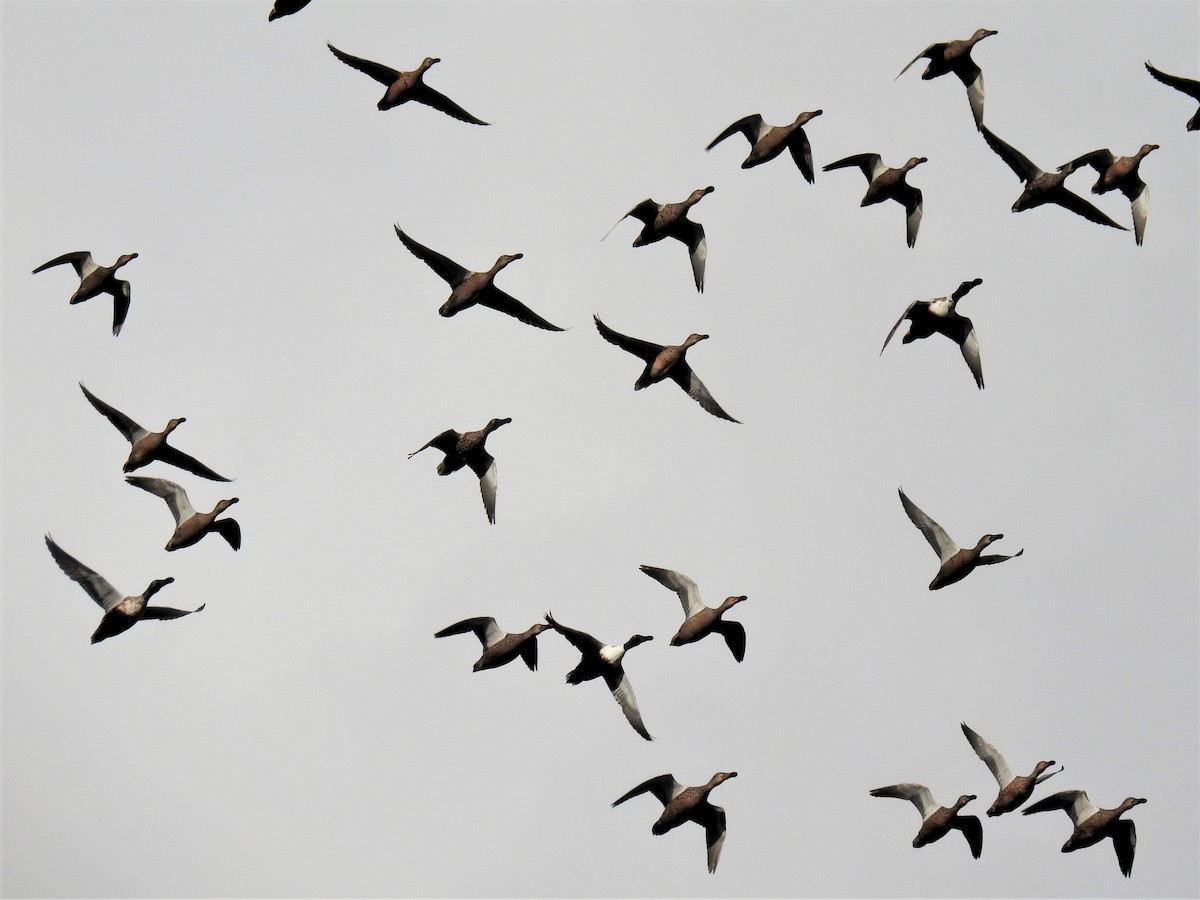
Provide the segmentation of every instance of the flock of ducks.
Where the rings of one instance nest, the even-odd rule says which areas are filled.
[[[1091,192],[1119,191],[1130,201],[1137,245],[1142,243],[1148,214],[1148,191],[1138,172],[1141,161],[1159,145],[1146,143],[1135,155],[1118,157],[1106,149],[1094,150],[1047,173],[997,136],[984,123],[984,75],[971,56],[972,48],[997,31],[979,28],[969,39],[932,43],[902,69],[897,79],[921,58],[928,61],[922,80],[953,73],[963,82],[975,125],[989,146],[1024,183],[1013,212],[1053,202],[1093,223],[1128,230],[1064,185],[1073,171],[1090,166],[1100,175]],[[497,668],[520,658],[532,672],[538,665],[537,636],[556,631],[582,655],[565,679],[570,685],[602,678],[632,729],[643,739],[652,741],[623,662],[628,652],[654,638],[637,633],[621,644],[606,644],[586,632],[562,624],[548,611],[543,620],[518,633],[505,632],[490,615],[465,618],[435,633],[436,638],[473,633],[483,647],[473,671]],[[218,535],[237,551],[242,533],[236,520],[221,515],[239,498],[221,499],[209,513],[196,512],[182,486],[165,478],[128,474],[158,462],[211,481],[228,482],[227,478],[167,442],[185,418],[171,418],[161,432],[151,432],[79,384],[85,397],[132,445],[122,468],[128,483],[165,500],[176,525],[164,549],[173,551],[194,545],[210,533]],[[476,305],[486,307],[548,332],[563,330],[496,286],[496,275],[523,254],[501,255],[487,271],[474,272],[415,240],[396,224],[395,233],[405,248],[450,286],[451,292],[437,312],[447,318]],[[726,834],[726,812],[709,801],[710,793],[738,772],[717,772],[703,785],[686,787],[668,773],[649,778],[612,802],[613,807],[648,792],[664,805],[651,833],[660,835],[689,821],[704,827],[709,873],[716,870]],[[91,639],[94,644],[123,633],[139,621],[175,619],[200,611],[150,605],[151,599],[174,578],[155,579],[138,595],[123,595],[95,571],[67,553],[47,534],[44,541],[57,565],[103,609],[103,618]],[[1131,875],[1136,843],[1135,825],[1122,815],[1146,799],[1129,797],[1114,809],[1099,809],[1079,789],[1050,794],[1022,811],[1026,815],[1060,808],[1070,816],[1074,829],[1062,849],[1066,853],[1111,838],[1123,876]],[[661,344],[616,332],[596,316],[593,323],[602,338],[644,361],[635,391],[670,378],[712,416],[738,423],[716,401],[686,360],[687,351],[710,335],[691,334],[678,344]],[[704,605],[695,581],[671,569],[642,565],[641,571],[677,595],[685,618],[669,644],[679,647],[718,633],[739,664],[746,653],[746,628],[725,615],[747,596],[730,595],[717,608]],[[886,336],[881,355],[903,320],[911,323],[902,344],[939,334],[956,342],[979,389],[984,387],[978,340],[971,320],[957,313],[957,304],[983,280],[963,281],[949,296],[912,302]],[[630,216],[642,223],[634,248],[671,238],[687,246],[696,290],[703,292],[707,245],[704,228],[687,215],[714,187],[708,185],[675,204],[645,199],[626,212],[609,233]],[[739,132],[751,145],[742,169],[761,165],[787,152],[808,184],[816,179],[811,145],[803,127],[824,113],[818,109],[801,113],[788,125],[770,126],[756,113],[733,122],[706,146],[709,151]],[[425,73],[440,59],[428,56],[415,70],[401,71],[327,46],[336,59],[386,86],[377,108],[385,111],[415,101],[469,124],[488,125],[424,82]],[[909,800],[922,816],[913,847],[934,843],[952,831],[960,831],[976,859],[982,854],[983,830],[979,818],[960,812],[977,795],[964,793],[950,806],[939,805],[926,785],[906,782],[873,789],[870,796]],[[922,193],[905,179],[926,157],[913,157],[899,167],[888,167],[877,153],[860,153],[824,165],[822,172],[858,167],[869,182],[861,206],[894,200],[905,208],[907,246],[914,247],[923,211]],[[433,448],[442,451],[439,476],[470,468],[478,478],[487,519],[496,523],[497,464],[485,447],[488,437],[512,419],[494,417],[482,429],[462,433],[448,428],[408,456]],[[930,591],[964,580],[974,569],[1020,557],[982,553],[1004,534],[984,534],[973,547],[962,548],[900,489],[901,507],[940,558]],[[88,251],[61,254],[33,270],[35,274],[70,262],[81,281],[69,301],[73,305],[107,292],[114,298],[113,335],[119,335],[130,308],[130,284],[115,274],[139,255],[125,253],[110,266],[98,266]],[[1017,776],[996,748],[963,723],[961,731],[997,781],[999,792],[986,814],[990,817],[1016,811],[1031,798],[1036,785],[1063,770],[1047,771],[1056,761],[1039,761],[1029,775]],[[1164,73],[1145,63],[1152,77],[1200,101],[1200,82]],[[311,0],[276,0],[268,16],[270,21],[300,12]],[[1187,130],[1200,130],[1200,111],[1187,124]]]
[[[1022,811],[1024,815],[1058,809],[1066,811],[1073,821],[1073,832],[1061,849],[1064,853],[1091,846],[1111,837],[1121,873],[1126,877],[1131,875],[1136,843],[1136,829],[1132,820],[1119,818],[1132,807],[1147,802],[1144,798],[1128,797],[1115,809],[1100,809],[1092,804],[1083,790],[1067,790],[1047,796]],[[963,834],[974,859],[982,855],[983,835],[982,824],[978,817],[959,813],[964,806],[978,797],[973,794],[963,794],[949,807],[938,804],[927,786],[915,783],[900,783],[871,790],[870,796],[908,800],[918,809],[922,822],[912,844],[915,849],[935,842],[955,830]],[[1056,764],[1055,760],[1040,760],[1029,775],[1016,775],[1005,759],[994,746],[962,722],[961,729],[977,756],[985,763],[997,782],[999,790],[995,800],[987,810],[987,816],[994,817],[1015,811],[1030,799],[1037,784],[1064,770],[1045,771]]]

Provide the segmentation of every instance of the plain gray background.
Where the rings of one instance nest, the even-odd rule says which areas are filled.
[[[1200,78],[1200,7],[1180,3],[316,2],[268,25],[269,2],[3,2],[3,16],[4,329],[3,892],[31,896],[629,895],[1156,896],[1197,894],[1197,260],[1199,135],[1184,131],[1196,103],[1150,78],[1142,63]],[[1054,207],[1011,214],[1021,184],[976,133],[961,83],[897,71],[930,42],[967,37],[979,26],[998,30],[973,53],[986,74],[988,126],[1047,170],[1101,146],[1123,155],[1158,142],[1141,168],[1154,196],[1145,244]],[[1063,856],[1071,822],[1060,813],[987,819],[980,861],[957,835],[916,852],[916,810],[867,791],[897,781],[925,782],[942,803],[969,792],[981,817],[997,787],[959,731],[962,720],[993,742],[1022,773],[1049,757],[1067,766],[1035,795],[1079,787],[1104,808],[1141,795],[1134,877],[1122,879],[1110,843]],[[181,482],[199,509],[236,494],[245,545],[237,554],[216,537],[167,555],[171,518],[161,501],[122,483],[126,441],[82,398],[77,381],[150,429],[186,415],[171,442],[237,481],[224,486],[157,464],[143,471]],[[431,635],[465,616],[489,615],[518,632],[548,611],[610,643],[652,633],[627,663],[653,743],[637,738],[601,684],[564,685],[579,654],[553,633],[540,638],[541,666],[472,673],[478,642]],[[745,172],[743,139],[703,149],[729,123],[753,111],[778,124],[823,107],[808,129],[817,167],[854,153],[929,157],[909,178],[925,195],[925,219],[910,251],[898,204],[858,208],[867,183],[856,170],[822,173],[808,186],[787,157]],[[56,567],[42,543],[45,532],[126,593],[171,574],[159,603],[206,611],[88,646],[100,612]],[[543,333],[485,308],[438,318],[448,287],[396,241],[393,224],[473,270],[520,250],[498,285],[568,332]],[[665,771],[692,785],[730,768],[741,774],[713,794],[730,827],[718,873],[708,875],[698,826],[651,836],[660,807],[650,796],[609,808],[631,786]],[[595,334],[593,313],[617,330],[666,344],[708,332],[688,359],[738,425],[713,418],[670,383],[632,392],[641,363]],[[984,278],[961,306],[979,331],[987,390],[977,391],[955,345],[942,338],[878,349],[906,305]],[[717,639],[673,649],[680,604],[637,565],[672,567],[695,578],[710,605],[737,593],[749,648],[740,666]],[[681,244],[630,249],[639,223],[611,224],[644,197],[671,202],[714,184],[692,216],[708,230],[708,288],[697,295]],[[499,466],[498,523],[487,524],[473,476],[436,476],[437,452],[404,457],[444,428],[475,429],[496,415],[514,419],[488,442]],[[415,104],[378,113],[383,87],[335,60],[324,43],[404,70],[440,55],[427,81],[492,126],[474,127]],[[937,560],[899,506],[898,485],[962,544],[1003,531],[995,551],[1026,555],[930,594]],[[71,269],[29,273],[44,260],[80,248],[106,263],[131,250],[132,312],[115,340],[107,296],[71,308]],[[1131,220],[1123,196],[1089,197],[1090,169],[1068,182],[1123,224]]]

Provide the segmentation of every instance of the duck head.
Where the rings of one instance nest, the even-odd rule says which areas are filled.
[[[492,418],[483,429],[486,435],[493,432],[503,425],[511,423],[512,419],[508,417],[504,418]]]
[[[145,601],[149,601],[150,598],[164,587],[174,582],[174,577],[168,577],[164,579],[156,579],[151,582],[143,593],[142,596]]]

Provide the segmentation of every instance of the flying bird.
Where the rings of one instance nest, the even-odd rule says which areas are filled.
[[[673,570],[641,565],[641,571],[676,593],[682,605],[685,618],[677,633],[671,638],[670,645],[675,646],[696,642],[714,632],[721,635],[737,662],[743,662],[746,644],[745,628],[741,623],[725,620],[723,615],[736,604],[747,600],[747,596],[729,596],[716,608],[706,606],[701,599],[698,587],[692,579]]]
[[[984,106],[984,85],[982,72],[971,56],[971,50],[979,41],[998,32],[993,30],[980,28],[968,39],[933,43],[907,64],[896,77],[897,79],[921,58],[929,59],[929,63],[921,76],[922,80],[930,80],[953,71],[966,87],[968,99],[977,129],[982,126]]]
[[[1024,183],[1024,189],[1012,206],[1012,212],[1020,212],[1049,203],[1056,204],[1093,222],[1122,230],[1129,230],[1114,221],[1088,201],[1070,191],[1063,182],[1078,166],[1069,164],[1052,173],[1043,170],[1014,148],[999,138],[984,125],[980,130],[988,144]]]
[[[427,85],[423,79],[425,72],[433,65],[440,62],[440,58],[426,57],[416,70],[402,72],[380,64],[345,53],[327,43],[328,48],[343,63],[369,76],[387,88],[383,96],[377,103],[377,108],[383,111],[410,101],[418,102],[465,122],[478,125],[490,124],[475,117],[444,95]]]
[[[497,483],[497,471],[495,461],[485,448],[485,443],[489,435],[503,425],[511,423],[511,418],[493,418],[480,430],[463,433],[448,429],[433,438],[416,451],[408,454],[408,459],[431,446],[446,454],[437,469],[439,475],[448,475],[466,466],[470,467],[479,478],[483,501],[489,522],[494,524]]]
[[[796,165],[805,179],[810,184],[814,182],[814,173],[810,142],[803,128],[812,119],[823,114],[822,109],[800,113],[794,121],[788,125],[774,126],[767,125],[760,114],[749,115],[731,124],[705,148],[709,151],[723,140],[739,132],[744,135],[751,145],[750,152],[740,167],[747,169],[763,164],[779,156],[785,148],[789,151]]]
[[[81,383],[80,388],[92,406],[113,424],[131,444],[131,449],[122,469],[126,474],[157,460],[177,467],[207,479],[226,482],[231,480],[218,474],[192,457],[167,444],[167,437],[180,425],[187,421],[184,417],[173,418],[168,421],[163,431],[157,433],[148,431],[121,412],[98,398]]]
[[[230,518],[220,519],[216,518],[228,508],[239,501],[237,497],[220,500],[209,513],[199,513],[193,508],[184,489],[176,483],[165,479],[142,476],[126,476],[127,482],[165,500],[176,522],[175,530],[165,547],[168,552],[194,545],[209,533],[220,534],[236,552],[241,546],[241,532],[239,522]]]
[[[272,8],[268,16],[268,22],[273,21],[278,18],[294,14],[304,8],[312,0],[275,0]]]
[[[681,345],[662,345],[630,337],[617,332],[610,328],[594,315],[594,321],[599,332],[607,341],[640,358],[647,364],[634,385],[634,391],[639,390],[669,377],[712,415],[735,423],[739,422],[723,410],[688,364],[685,357],[687,349],[700,341],[710,338],[707,334],[690,334]]]
[[[1117,189],[1130,201],[1136,242],[1141,246],[1149,211],[1149,190],[1138,171],[1140,163],[1150,152],[1160,147],[1156,144],[1145,144],[1132,156],[1116,157],[1109,149],[1099,149],[1083,155],[1060,167],[1060,171],[1072,170],[1089,164],[1101,175],[1091,189],[1093,194],[1101,194]]]
[[[1039,761],[1030,775],[1016,776],[1004,758],[995,747],[962,722],[962,731],[977,755],[986,765],[998,782],[1000,792],[986,814],[991,817],[1014,811],[1029,799],[1036,785],[1063,770],[1062,766],[1051,773],[1045,770],[1057,763],[1053,760]]]
[[[1156,80],[1186,94],[1194,99],[1200,101],[1200,81],[1183,77],[1167,74],[1153,67],[1150,62],[1146,60],[1145,68]],[[1187,123],[1186,130],[1193,131],[1200,130],[1200,107]]]
[[[705,233],[703,226],[687,218],[688,210],[705,196],[716,189],[711,186],[693,191],[684,202],[661,204],[649,199],[643,200],[623,216],[604,237],[608,236],[625,218],[634,217],[643,223],[643,228],[631,244],[634,248],[657,242],[668,237],[677,239],[688,246],[697,291],[703,292],[707,247]]]
[[[830,171],[838,168],[856,167],[861,170],[869,182],[867,190],[861,202],[860,207],[876,204],[890,199],[900,203],[906,209],[906,238],[908,247],[914,247],[923,212],[923,197],[921,191],[907,183],[906,175],[914,167],[928,161],[926,157],[912,157],[900,168],[892,168],[885,165],[878,154],[868,153],[849,156],[824,166],[822,171]]]
[[[623,645],[605,645],[589,634],[559,624],[548,611],[545,618],[550,627],[567,639],[582,655],[579,663],[566,677],[567,684],[576,685],[601,676],[632,727],[646,740],[653,740],[644,724],[632,686],[623,668],[623,658],[628,650],[654,638],[634,633]]]
[[[706,835],[708,872],[715,873],[726,834],[726,817],[724,809],[709,802],[708,796],[714,788],[730,778],[737,777],[738,772],[717,772],[705,785],[686,787],[677,782],[671,774],[664,774],[650,779],[635,787],[612,803],[613,808],[642,793],[652,793],[664,806],[663,812],[652,827],[652,834],[661,835],[690,820],[704,827]]]
[[[906,344],[940,333],[957,343],[979,389],[985,388],[981,367],[979,342],[971,319],[956,313],[957,302],[971,290],[982,283],[982,279],[977,278],[971,281],[964,281],[950,296],[912,302],[892,328],[884,342],[880,356],[901,323],[906,319],[910,321],[910,327],[902,338],[902,343]]]
[[[973,858],[978,859],[982,853],[983,834],[979,817],[959,815],[959,810],[967,803],[975,799],[976,795],[962,795],[949,807],[942,807],[934,799],[929,789],[924,785],[912,783],[902,783],[870,790],[870,796],[903,799],[912,802],[922,816],[922,823],[912,844],[915,849],[940,840],[953,829],[961,832],[969,845]]]
[[[80,303],[104,293],[110,294],[114,301],[113,325],[112,334],[118,336],[129,311],[131,293],[129,282],[115,277],[117,270],[139,256],[137,252],[121,255],[112,266],[98,266],[89,251],[77,251],[64,254],[33,269],[34,274],[49,268],[70,262],[80,279],[79,286],[70,299],[69,304]]]
[[[165,620],[178,618],[205,609],[204,603],[195,610],[182,610],[166,607],[148,605],[151,598],[162,588],[175,581],[172,577],[153,580],[140,595],[125,596],[118,591],[102,576],[61,549],[47,533],[45,540],[48,549],[62,571],[82,587],[87,594],[104,610],[102,621],[91,637],[91,643],[97,643],[122,633],[130,628],[140,620]]]
[[[564,329],[549,322],[535,313],[522,303],[495,286],[494,279],[498,272],[512,262],[524,258],[522,253],[500,256],[489,270],[482,272],[472,272],[444,256],[414,240],[395,225],[396,234],[407,249],[453,288],[451,294],[438,311],[442,317],[450,317],[472,306],[481,305],[512,316],[529,325],[551,331],[563,331]]]
[[[482,654],[472,667],[475,672],[505,665],[519,656],[531,671],[537,671],[537,635],[551,627],[545,623],[537,623],[522,633],[507,633],[500,629],[493,617],[474,617],[460,621],[435,633],[435,638],[439,638],[472,632],[476,635],[484,649]]]
[[[961,549],[939,525],[913,503],[900,488],[899,495],[903,506],[909,518],[921,532],[939,557],[941,565],[937,574],[929,586],[929,590],[936,590],[962,580],[978,566],[999,563],[1023,554],[1023,549],[1012,555],[982,555],[982,551],[992,543],[1003,538],[1004,534],[984,534],[973,548]]]
[[[1073,832],[1061,849],[1065,853],[1092,846],[1106,838],[1111,838],[1122,875],[1128,878],[1132,871],[1136,845],[1136,830],[1134,822],[1120,817],[1134,806],[1148,802],[1145,798],[1127,797],[1116,809],[1101,809],[1092,804],[1084,790],[1068,790],[1048,796],[1022,811],[1024,815],[1059,809],[1065,811],[1070,817],[1074,826]]]

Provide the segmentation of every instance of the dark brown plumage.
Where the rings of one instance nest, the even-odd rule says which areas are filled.
[[[480,430],[463,433],[448,429],[433,438],[416,451],[408,454],[408,459],[431,446],[446,454],[437,469],[439,475],[448,475],[466,466],[470,467],[480,480],[481,493],[489,522],[494,524],[497,483],[497,471],[494,458],[486,451],[485,444],[489,435],[503,425],[511,423],[511,418],[493,418]]]
[[[613,808],[642,793],[651,792],[664,806],[663,812],[652,827],[652,834],[661,835],[691,820],[705,828],[706,836],[708,872],[715,873],[726,833],[726,817],[724,809],[709,803],[708,796],[714,788],[728,779],[737,777],[737,772],[717,772],[705,785],[688,787],[679,784],[671,774],[664,774],[650,779],[635,787],[612,803]]]

